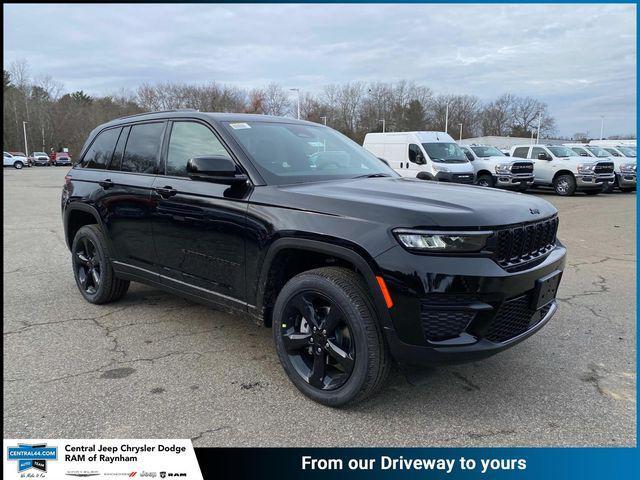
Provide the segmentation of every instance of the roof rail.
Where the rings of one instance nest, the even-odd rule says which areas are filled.
[[[118,120],[123,119],[140,116],[160,113],[181,112],[198,112],[199,110],[191,108],[186,108],[182,109],[173,109],[158,111],[154,111],[146,112],[119,117],[113,120]]]

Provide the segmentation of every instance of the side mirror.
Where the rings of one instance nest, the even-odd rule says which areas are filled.
[[[415,162],[420,165],[423,165],[427,162],[421,152],[416,155]]]
[[[197,157],[188,160],[187,165],[187,172],[190,178],[197,180],[207,181],[231,185],[247,181],[247,176],[238,172],[236,165],[231,159],[225,156],[217,156]]]
[[[543,153],[539,153],[537,157],[540,160],[549,160],[549,156],[546,153],[542,152]]]

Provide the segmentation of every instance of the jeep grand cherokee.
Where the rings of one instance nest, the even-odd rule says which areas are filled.
[[[130,281],[137,281],[251,317],[272,329],[279,361],[295,386],[312,399],[334,407],[366,398],[381,386],[392,363],[434,365],[478,360],[510,347],[541,329],[556,312],[555,296],[565,260],[565,248],[556,238],[558,223],[556,208],[537,197],[477,187],[402,178],[379,159],[334,130],[308,122],[268,116],[171,111],[124,117],[99,126],[88,137],[78,164],[68,173],[62,195],[63,222],[77,286],[86,301],[99,304],[115,301],[125,295]]]

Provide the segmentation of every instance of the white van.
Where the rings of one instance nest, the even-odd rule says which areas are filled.
[[[378,157],[384,160],[394,169],[404,177],[415,177],[426,180],[434,180],[459,183],[472,184],[476,181],[473,167],[463,152],[451,136],[443,132],[424,131],[418,132],[369,133],[365,136],[363,147]]]

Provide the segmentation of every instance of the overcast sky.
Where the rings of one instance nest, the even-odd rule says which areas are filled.
[[[105,94],[155,81],[206,82],[213,80],[243,87],[261,86],[270,82],[317,92],[325,84],[353,81],[392,81],[407,79],[430,87],[437,93],[469,93],[488,101],[504,92],[534,96],[548,103],[562,135],[588,131],[599,136],[601,115],[605,115],[605,135],[636,133],[636,30],[635,5],[376,5],[57,5],[4,5],[4,55],[5,69],[13,60],[27,60],[32,76],[52,74],[69,91],[81,89],[92,94]]]

